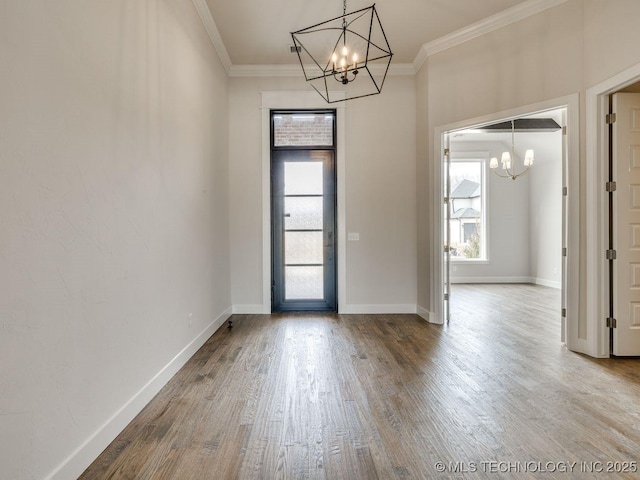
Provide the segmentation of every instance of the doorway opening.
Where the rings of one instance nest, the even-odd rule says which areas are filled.
[[[443,132],[443,210],[442,237],[445,242],[443,266],[444,292],[442,309],[445,322],[455,321],[456,309],[449,306],[456,298],[456,285],[467,284],[477,285],[475,292],[482,292],[482,284],[492,284],[490,297],[493,304],[501,305],[500,299],[496,299],[496,284],[505,284],[504,305],[513,305],[513,288],[506,288],[506,284],[530,284],[553,289],[544,295],[558,304],[553,306],[559,320],[561,340],[565,341],[567,253],[567,107],[560,107]],[[502,152],[508,151],[515,157],[513,161],[516,172],[522,171],[525,152],[530,149],[535,152],[535,161],[527,172],[515,179],[500,177],[490,167],[492,157],[501,158]],[[469,309],[456,301],[456,308]],[[465,302],[466,294],[457,300]],[[511,132],[511,119],[516,123]]]
[[[337,311],[336,240],[336,110],[271,110],[271,254],[272,290],[271,295],[273,312],[299,311]]]

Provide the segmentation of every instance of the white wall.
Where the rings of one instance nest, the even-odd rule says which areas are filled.
[[[426,172],[427,180],[418,177],[418,199],[434,184],[434,166],[441,159],[434,159],[431,150],[434,144],[433,131],[437,127],[554,99],[578,93],[581,99],[580,126],[580,151],[573,150],[569,161],[580,174],[580,202],[579,227],[584,230],[586,223],[586,177],[584,163],[586,121],[584,103],[586,89],[640,63],[640,51],[636,47],[640,39],[640,30],[636,26],[640,13],[640,2],[633,0],[570,0],[558,6],[429,57],[417,76],[418,92],[428,91],[428,95],[417,95],[419,127],[424,127],[424,114],[428,115],[427,129],[418,129],[418,140],[424,132],[429,132],[429,146],[419,143],[418,172]],[[419,245],[418,260],[420,285],[419,308],[432,309],[439,299],[431,298],[431,284],[427,282],[434,235],[430,208],[418,218]],[[580,236],[579,289],[580,295],[578,336],[587,341],[587,318],[595,319],[596,312],[586,312],[587,283],[586,252],[589,239],[584,235]]]
[[[494,283],[523,281],[529,278],[531,274],[529,254],[530,235],[529,222],[529,175],[522,176],[515,181],[498,177],[486,168],[487,192],[487,216],[488,262],[474,263],[462,261],[451,261],[451,279],[453,283],[494,282]],[[450,146],[453,158],[465,158],[465,152],[489,152],[490,156],[500,157],[502,152],[510,149],[510,145],[496,141],[457,141],[453,138]],[[521,148],[516,148],[516,155],[524,154],[524,143]],[[517,164],[521,166],[522,157],[518,155]],[[493,134],[486,134],[487,138]]]
[[[171,0],[87,2],[81,1],[5,0],[0,8],[0,273],[0,477],[4,479],[42,479],[57,472],[57,478],[75,478],[86,467],[222,319],[230,307],[227,178],[227,78],[190,0]],[[196,343],[171,365],[171,361],[195,339]]]
[[[433,128],[429,123],[429,74],[428,63],[416,75],[416,183],[417,215],[416,219],[417,227],[417,295],[418,311],[420,315],[428,319],[433,311],[431,289],[432,291],[431,272],[433,268],[431,254],[433,247],[434,229],[433,207],[432,202],[433,197],[431,193],[434,186],[433,165],[438,159],[431,160],[433,153],[433,136],[431,132]]]
[[[556,288],[561,288],[562,272],[562,156],[562,131],[550,133],[533,133],[526,135],[535,151],[535,161],[529,172],[530,186],[529,190],[530,250],[531,279],[536,283]]]
[[[189,0],[61,2],[5,0],[0,7],[0,239],[0,473],[3,478],[43,478],[88,441],[62,472],[72,479],[76,468],[138,407],[135,401],[110,423],[105,423],[202,330],[220,321],[231,304],[262,305],[262,251],[259,90],[303,90],[299,78],[232,79],[227,97],[227,78]],[[432,305],[430,278],[433,231],[432,203],[434,127],[576,93],[584,94],[586,89],[639,62],[638,0],[570,0],[564,4],[430,57],[415,78],[390,78],[381,96],[351,103],[347,111],[347,229],[361,232],[361,242],[347,245],[347,299],[340,299],[354,305],[416,303],[424,314]],[[580,224],[584,225],[585,188],[581,190]],[[584,150],[584,114],[579,129]],[[91,438],[104,423],[106,434]],[[582,309],[586,291],[581,283]],[[580,331],[586,333],[582,312]],[[582,154],[572,160],[583,165]]]
[[[426,170],[428,181],[418,178],[418,197],[425,196],[424,187],[431,191],[436,184],[435,167],[440,158],[435,158],[432,150],[434,143],[433,133],[435,128],[564,96],[583,91],[584,29],[584,1],[570,0],[558,6],[429,57],[417,76],[418,91],[428,90],[428,96],[418,95],[418,119],[426,112],[428,116],[428,128],[418,132],[418,138],[428,134],[429,146],[421,145],[417,169],[420,173]],[[418,220],[419,267],[418,278],[422,279],[419,307],[433,311],[439,299],[432,298],[425,280],[433,266],[429,265],[434,235],[433,222],[428,213],[432,211],[433,196],[429,196],[430,206]],[[572,161],[580,162],[578,151]]]
[[[498,177],[488,170],[488,205],[487,212],[489,249],[487,263],[452,262],[451,279],[453,283],[493,282],[531,282],[559,288],[561,280],[562,216],[562,132],[553,132],[516,134],[516,164],[522,168],[522,157],[526,148],[533,148],[536,156],[534,165],[527,174],[514,181]],[[451,143],[452,157],[464,157],[465,152],[487,152],[499,158],[502,151],[510,148],[509,144],[490,140],[492,134],[486,134],[488,141],[456,141],[455,136]]]
[[[583,13],[584,23],[584,49],[585,53],[584,68],[584,88],[592,87],[633,66],[640,63],[640,51],[637,47],[640,37],[640,29],[638,29],[638,18],[640,18],[640,3],[636,0],[583,0],[584,9]]]
[[[346,252],[338,252],[339,262],[346,262],[346,298],[338,298],[341,311],[354,311],[364,306],[373,310],[387,308],[416,310],[416,192],[415,83],[413,77],[389,77],[381,95],[347,102],[345,113],[346,151],[346,231],[360,233],[360,242],[347,242]],[[242,311],[258,311],[263,302],[262,211],[261,91],[309,91],[301,77],[263,78],[232,78],[230,82],[230,231],[232,248],[231,257],[231,290],[234,307]]]
[[[360,242],[347,242],[346,262],[347,266],[347,298],[343,301],[347,306],[368,305],[392,305],[416,307],[416,201],[415,178],[416,173],[415,94],[415,80],[410,77],[391,77],[385,84],[383,94],[349,104],[347,110],[346,143],[346,209],[347,231],[360,233]]]

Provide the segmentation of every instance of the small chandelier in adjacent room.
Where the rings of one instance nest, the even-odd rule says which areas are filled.
[[[497,176],[504,178],[510,178],[514,180],[527,172],[533,163],[534,159],[534,153],[533,149],[527,149],[523,161],[524,167],[522,171],[516,173],[515,162],[514,133],[515,135],[515,120],[511,120],[511,151],[506,151],[502,152],[501,161],[503,173],[499,173],[498,166],[498,161],[497,157],[490,158],[490,167]]]
[[[306,81],[329,103],[380,94],[391,62],[392,53],[374,4],[374,5],[347,14],[346,0],[343,0],[343,15],[291,33],[293,41],[292,51],[297,53]],[[341,91],[334,91],[337,86]]]

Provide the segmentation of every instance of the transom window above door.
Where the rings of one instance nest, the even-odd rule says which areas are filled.
[[[331,112],[324,113],[306,112],[283,113],[277,112],[272,117],[273,125],[272,123],[273,146],[277,148],[280,147],[334,147],[334,133],[335,113]]]

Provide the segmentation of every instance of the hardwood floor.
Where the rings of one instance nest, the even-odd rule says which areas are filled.
[[[640,359],[596,360],[567,351],[560,342],[559,291],[540,286],[518,285],[454,286],[450,326],[431,325],[414,315],[235,315],[233,331],[219,330],[143,411],[83,474],[81,479],[368,479],[497,478],[596,478],[601,470],[614,469],[606,478],[638,478],[632,462],[640,461]]]

